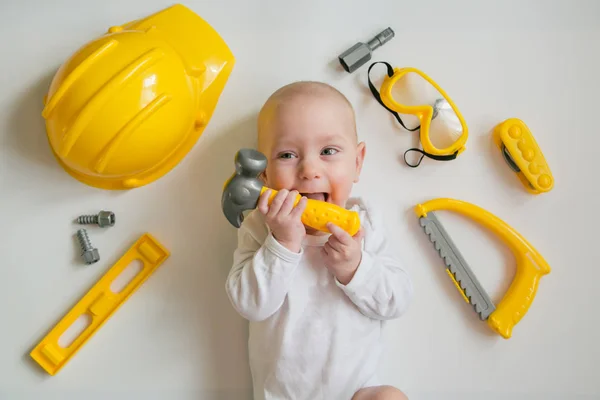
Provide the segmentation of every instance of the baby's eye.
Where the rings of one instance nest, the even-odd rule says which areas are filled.
[[[295,157],[293,153],[289,152],[284,152],[279,155],[279,158],[286,159],[290,159]]]
[[[333,155],[337,153],[338,151],[337,149],[333,148],[326,148],[322,150],[321,154],[324,155]]]

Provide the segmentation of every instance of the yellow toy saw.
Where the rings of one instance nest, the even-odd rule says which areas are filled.
[[[481,320],[486,320],[491,328],[506,339],[510,338],[514,327],[527,312],[535,296],[540,278],[550,272],[550,267],[534,247],[530,244],[516,231],[494,215],[472,204],[458,200],[441,198],[429,201],[416,206],[415,211],[424,230],[444,261],[449,275],[467,303],[471,304]],[[513,281],[504,297],[498,304],[494,305],[454,243],[437,218],[434,212],[440,210],[454,211],[468,217],[485,226],[493,232],[508,245],[516,258],[516,273]]]

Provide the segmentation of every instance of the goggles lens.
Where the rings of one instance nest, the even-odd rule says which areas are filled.
[[[422,76],[415,72],[407,72],[398,79],[394,84],[391,90],[392,98],[398,103],[404,106],[419,106],[428,105],[433,108],[433,114],[428,134],[430,140],[434,147],[440,149],[447,148],[456,143],[463,133],[463,127],[455,111],[448,100],[427,80]],[[406,122],[406,126],[411,127],[417,126],[420,122],[418,117],[415,115],[400,113],[401,118]]]

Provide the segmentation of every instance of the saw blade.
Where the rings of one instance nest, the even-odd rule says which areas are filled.
[[[495,306],[479,282],[466,261],[441,224],[433,212],[429,212],[426,217],[421,217],[419,220],[421,225],[446,265],[447,269],[451,272],[459,286],[481,320],[486,320],[491,313],[495,310]]]

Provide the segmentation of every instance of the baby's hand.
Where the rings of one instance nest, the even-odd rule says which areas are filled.
[[[259,211],[265,215],[265,219],[274,237],[278,242],[291,251],[297,253],[300,251],[302,241],[306,234],[306,230],[301,220],[301,216],[307,204],[307,199],[303,196],[297,205],[294,208],[294,201],[299,192],[282,189],[275,196],[269,207],[268,200],[272,190],[266,190],[259,199],[258,206]]]
[[[353,237],[341,228],[332,223],[328,223],[327,227],[332,234],[322,249],[326,265],[329,270],[337,279],[342,285],[347,285],[352,279],[362,259],[362,252],[361,243],[363,236],[363,232],[361,228]]]

